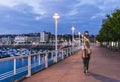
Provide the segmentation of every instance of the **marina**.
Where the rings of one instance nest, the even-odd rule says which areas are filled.
[[[28,44],[30,45],[26,44],[28,45],[1,45],[0,48],[0,58],[12,57],[17,56],[23,56],[31,54],[35,54],[43,52],[48,52],[46,51],[54,50],[55,46],[54,44],[44,44],[36,45],[32,45]],[[66,47],[70,47],[72,45],[66,45]],[[59,47],[62,45],[60,44],[57,46]]]

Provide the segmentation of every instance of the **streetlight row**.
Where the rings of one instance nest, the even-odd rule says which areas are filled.
[[[53,17],[55,20],[55,47],[56,53],[55,62],[57,62],[57,44],[58,46],[57,41],[58,28],[58,20],[60,17],[58,13],[55,13]],[[75,31],[74,25],[71,30],[72,30],[72,47],[74,47],[74,29]],[[80,34],[82,33],[78,32],[79,38],[79,48],[80,46]]]

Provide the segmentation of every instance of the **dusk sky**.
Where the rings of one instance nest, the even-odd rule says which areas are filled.
[[[58,34],[71,34],[71,27],[74,26],[75,28],[75,33],[81,32],[82,33],[87,30],[91,34],[98,34],[101,27],[102,21],[106,16],[106,14],[111,14],[115,9],[119,9],[120,7],[120,0],[0,0],[0,34],[13,34],[32,33],[36,33],[44,31],[53,33],[54,35],[55,27],[55,22],[53,18],[54,13],[57,12],[60,16],[58,28]]]

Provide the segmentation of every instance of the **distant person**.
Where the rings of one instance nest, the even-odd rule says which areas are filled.
[[[89,64],[90,58],[91,53],[92,55],[92,49],[90,48],[90,44],[89,39],[85,38],[84,43],[84,45],[82,47],[82,56],[84,67],[84,73],[88,73]]]

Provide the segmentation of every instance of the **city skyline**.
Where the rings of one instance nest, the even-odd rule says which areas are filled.
[[[105,19],[105,18],[107,14],[111,14],[115,9],[119,9],[120,7],[119,2],[120,4],[120,1],[118,0],[104,0],[106,1],[98,0],[90,0],[92,1],[86,0],[76,0],[72,1],[66,0],[33,0],[3,0],[5,1],[0,1],[0,34],[14,34],[31,33],[35,33],[45,31],[53,33],[55,33],[55,22],[53,18],[54,13],[57,12],[60,16],[60,18],[58,22],[58,34],[71,34],[71,29],[73,25],[75,28],[75,34],[79,34],[77,33],[80,32],[83,34],[85,30],[89,31],[90,34],[98,34],[102,24],[102,20]]]

